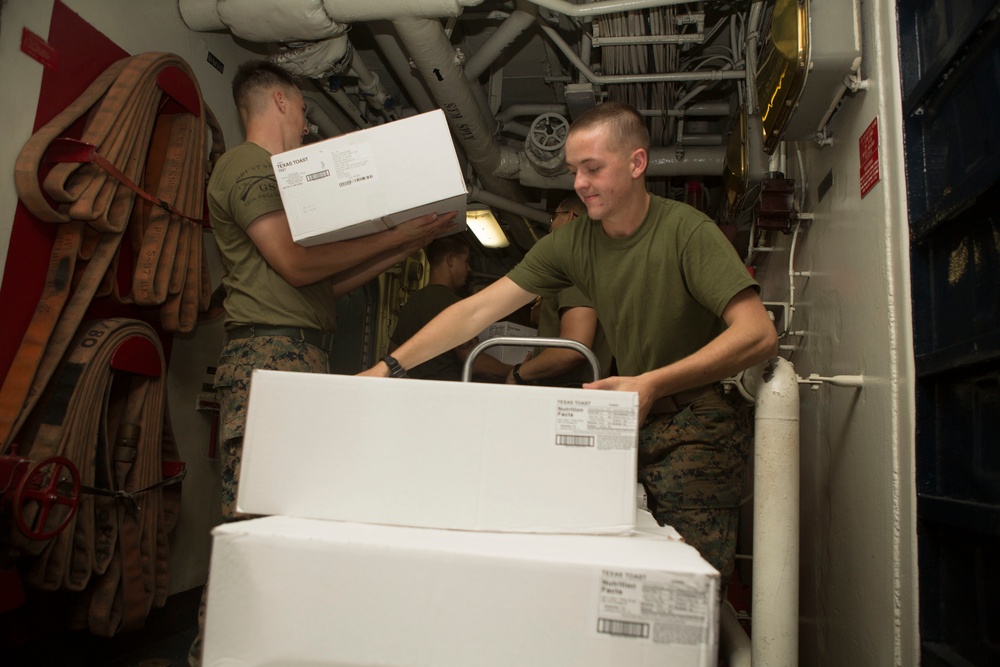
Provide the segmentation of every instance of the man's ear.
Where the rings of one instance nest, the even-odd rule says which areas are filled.
[[[637,148],[632,153],[630,157],[630,163],[632,175],[633,178],[640,178],[645,172],[648,166],[648,151],[643,148]]]
[[[277,107],[279,111],[284,112],[287,103],[287,99],[283,91],[279,90],[275,90],[273,94],[272,93],[272,98]]]

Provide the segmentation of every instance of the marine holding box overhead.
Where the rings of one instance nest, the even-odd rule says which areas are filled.
[[[465,228],[464,216],[467,190],[444,113],[440,109],[317,142],[272,156],[272,163],[293,238],[297,243],[307,246],[359,237],[388,229],[406,220],[432,212],[460,211],[457,220],[460,230]]]

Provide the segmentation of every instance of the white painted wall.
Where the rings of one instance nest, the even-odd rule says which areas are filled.
[[[221,319],[198,327],[194,335],[174,337],[168,385],[170,411],[182,459],[187,463],[188,475],[183,485],[183,505],[180,521],[172,537],[171,592],[179,592],[202,584],[206,577],[210,545],[209,529],[220,521],[219,464],[207,458],[209,439],[209,417],[194,410],[195,398],[203,382],[208,380],[205,369],[216,364],[223,337]],[[242,142],[242,129],[231,98],[230,87],[233,74],[240,63],[256,55],[237,45],[229,34],[196,33],[185,28],[174,0],[66,0],[66,5],[127,52],[162,51],[175,53],[187,61],[198,79],[206,103],[211,107],[223,128],[227,147]],[[32,130],[44,67],[20,51],[21,35],[23,27],[47,39],[53,4],[53,0],[7,0],[2,6],[0,17],[0,98],[7,109],[4,132],[0,133],[0,200],[9,204],[0,208],[0,273],[7,256],[16,200],[13,178],[14,160]],[[208,50],[225,62],[224,75],[207,63]],[[211,268],[215,285],[222,275],[216,262]],[[211,234],[206,232],[206,241],[211,242]]]
[[[805,331],[791,357],[798,375],[864,374],[863,390],[824,385],[815,390],[801,388],[802,426],[800,660],[801,665],[909,666],[919,664],[916,561],[914,461],[914,407],[907,223],[895,17],[892,7],[883,3],[863,3],[863,75],[871,87],[846,99],[831,121],[833,144],[822,147],[811,141],[789,146],[788,178],[800,178],[795,149],[801,150],[808,187],[804,210],[815,214],[798,238],[793,268],[810,274],[795,279],[793,330]],[[864,199],[860,197],[858,139],[876,116],[879,124],[881,181]],[[782,249],[771,256],[761,278],[766,301],[787,301],[790,237],[775,233],[770,242]],[[816,187],[831,169],[835,185],[819,202]]]

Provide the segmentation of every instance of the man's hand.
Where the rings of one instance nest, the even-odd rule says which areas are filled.
[[[380,377],[387,378],[391,376],[388,366],[383,361],[379,361],[372,367],[357,374],[357,376]]]
[[[400,246],[413,247],[414,250],[424,246],[435,238],[452,230],[456,227],[455,220],[458,212],[452,211],[441,215],[432,213],[405,221],[394,227],[392,231],[397,235]]]
[[[641,376],[613,376],[598,381],[582,384],[583,389],[589,389],[623,391],[633,391],[639,393],[639,426],[643,424],[656,398],[652,384]]]

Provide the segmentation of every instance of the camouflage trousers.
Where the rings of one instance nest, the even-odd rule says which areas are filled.
[[[220,440],[222,444],[222,459],[221,464],[223,521],[246,518],[236,511],[236,495],[239,479],[243,439],[252,372],[256,369],[328,373],[328,356],[326,352],[297,339],[281,336],[258,336],[229,341],[223,346],[215,376],[214,385],[220,407]]]
[[[659,523],[671,526],[723,575],[721,592],[723,597],[734,567],[739,507],[743,492],[743,482],[752,443],[751,408],[737,395],[725,395],[720,388],[717,394],[694,402],[678,412],[651,416],[640,431],[638,478],[646,489],[649,508]]]
[[[236,511],[236,494],[239,481],[243,439],[252,372],[256,369],[327,373],[328,369],[328,357],[327,353],[300,340],[281,336],[259,336],[229,341],[223,347],[216,372],[214,384],[220,407],[220,439],[222,443],[221,475],[222,481],[222,515],[224,521],[229,522],[252,518],[254,516]],[[188,663],[190,667],[199,667],[201,662],[208,583],[205,584],[198,612],[198,633],[189,650]]]

